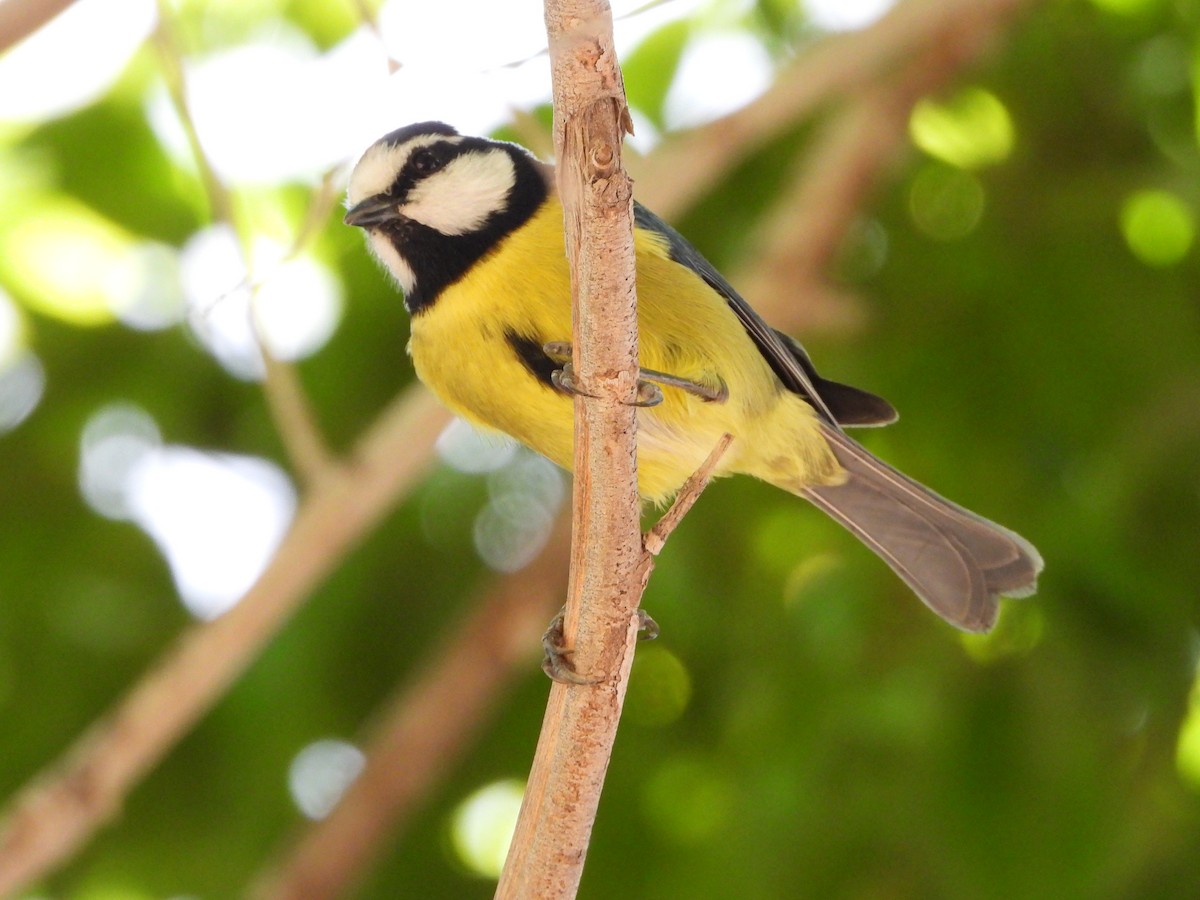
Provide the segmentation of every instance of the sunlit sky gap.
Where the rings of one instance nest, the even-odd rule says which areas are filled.
[[[314,820],[323,818],[333,809],[345,791],[361,772],[365,764],[365,757],[362,751],[354,745],[342,740],[326,738],[312,742],[299,751],[290,764],[288,774],[288,787],[296,807],[307,817]]]

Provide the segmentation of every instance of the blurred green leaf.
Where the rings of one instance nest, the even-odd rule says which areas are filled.
[[[661,27],[649,35],[621,63],[629,104],[643,114],[660,130],[665,127],[663,116],[664,102],[673,81],[681,57],[693,29],[687,19],[674,21]]]

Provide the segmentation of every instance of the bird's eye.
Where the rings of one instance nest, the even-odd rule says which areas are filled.
[[[410,164],[414,172],[421,175],[427,175],[432,173],[441,167],[442,162],[436,154],[431,150],[427,148],[419,148],[413,152]]]

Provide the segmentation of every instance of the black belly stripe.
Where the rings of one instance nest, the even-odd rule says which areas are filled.
[[[561,363],[547,356],[543,348],[543,342],[537,339],[522,335],[510,329],[505,331],[505,339],[527,371],[546,387],[559,391],[558,387],[553,384],[552,373],[562,367]]]

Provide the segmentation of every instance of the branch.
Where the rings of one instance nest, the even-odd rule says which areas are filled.
[[[224,616],[185,632],[174,648],[107,715],[96,723],[63,757],[17,795],[0,826],[0,896],[8,896],[60,863],[117,813],[126,794],[221,695],[292,612],[347,552],[422,475],[447,416],[423,390],[413,389],[395,402],[357,445],[347,466],[329,472],[306,496],[289,531],[266,570],[242,600]]]
[[[309,830],[275,871],[261,875],[250,895],[267,900],[317,900],[347,896],[385,840],[395,841],[397,830],[446,775],[467,745],[483,727],[499,696],[518,675],[524,674],[545,623],[562,601],[570,534],[564,517],[535,563],[499,581],[474,605],[467,622],[450,630],[452,639],[430,656],[422,672],[395,698],[366,750],[367,765],[330,815]]]
[[[718,463],[734,439],[731,434],[725,433],[697,471],[686,481],[670,507],[644,538],[644,565],[650,565],[664,547],[666,541],[690,510],[709,483]]]
[[[553,77],[558,186],[564,209],[566,248],[572,272],[574,366],[581,391],[591,396],[576,399],[574,510],[571,575],[564,624],[565,642],[577,649],[572,659],[580,673],[596,673],[595,685],[553,685],[515,835],[496,893],[497,898],[570,898],[576,893],[623,702],[638,626],[640,538],[636,474],[636,433],[637,331],[631,183],[621,166],[621,140],[630,123],[613,44],[611,11],[606,0],[546,0],[545,10]]]
[[[487,710],[514,677],[520,674],[541,629],[562,595],[562,575],[570,548],[568,530],[561,523],[534,564],[496,583],[461,627],[452,629],[453,639],[431,656],[423,672],[395,699],[366,749],[367,765],[331,814],[308,831],[282,863],[260,875],[249,895],[260,900],[319,900],[345,896],[363,876],[384,839],[396,840],[396,833],[419,802],[434,789],[467,744],[484,725]],[[670,508],[645,537],[639,577],[643,590],[664,543],[704,490],[733,437],[725,435],[698,471],[685,484]]]

